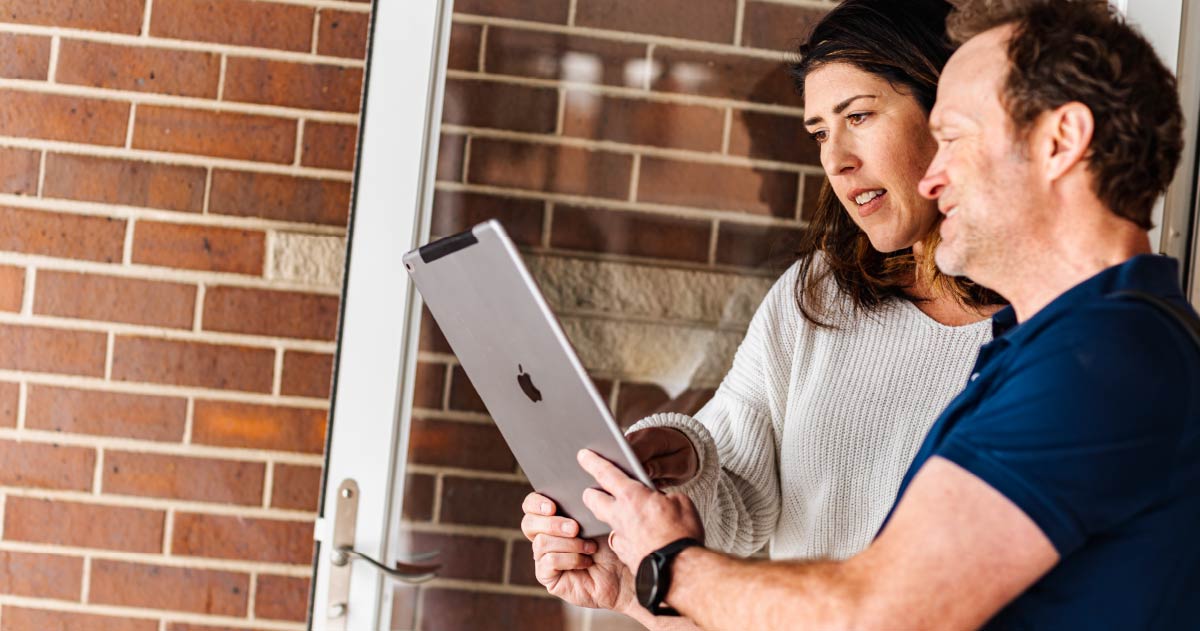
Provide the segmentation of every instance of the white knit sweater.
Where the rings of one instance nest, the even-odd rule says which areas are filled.
[[[991,339],[990,319],[962,327],[949,327],[932,320],[909,301],[894,300],[870,315],[853,314],[829,278],[823,284],[829,307],[825,319],[838,329],[818,328],[803,318],[796,305],[797,263],[778,280],[755,314],[730,370],[711,401],[692,417],[675,413],[655,414],[630,427],[630,432],[653,426],[673,427],[686,433],[696,448],[702,465],[697,477],[676,489],[690,495],[702,517],[708,547],[742,556],[756,552],[769,540],[771,558],[847,558],[864,549],[873,539],[893,503],[902,478],[931,424],[965,383],[980,346]]]

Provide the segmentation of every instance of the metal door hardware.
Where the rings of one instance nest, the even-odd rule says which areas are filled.
[[[441,565],[420,563],[435,557],[438,553],[434,552],[414,556],[409,562],[398,562],[392,568],[354,549],[358,499],[359,491],[357,483],[352,479],[345,479],[338,488],[331,549],[331,562],[333,566],[330,573],[328,611],[329,618],[328,631],[346,631],[352,559],[364,560],[387,576],[406,583],[420,583],[433,579]]]

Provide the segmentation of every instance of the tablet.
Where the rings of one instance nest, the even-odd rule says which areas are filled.
[[[596,389],[503,227],[493,219],[467,231],[432,242],[404,255],[403,262],[438,325],[535,490],[557,502],[560,514],[578,521],[582,537],[591,538],[609,533],[610,528],[594,517],[581,501],[583,491],[597,484],[576,462],[576,453],[583,448],[593,450],[648,487],[654,488]]]

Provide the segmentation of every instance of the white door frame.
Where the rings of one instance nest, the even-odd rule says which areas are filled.
[[[429,237],[425,223],[432,201],[452,0],[377,0],[373,3],[353,208],[351,214],[337,358],[321,507],[314,532],[319,549],[314,565],[310,629],[325,630],[329,622],[329,582],[335,491],[345,479],[355,480],[359,489],[354,549],[390,564],[395,560],[395,539],[388,524],[397,524],[405,469],[420,308],[400,257]],[[344,629],[387,629],[393,592],[378,571],[363,563],[353,563]]]

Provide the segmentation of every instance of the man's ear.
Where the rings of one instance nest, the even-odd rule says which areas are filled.
[[[1039,131],[1042,135],[1043,159],[1047,177],[1052,180],[1058,179],[1084,160],[1089,152],[1094,130],[1094,119],[1090,108],[1079,102],[1069,102],[1043,115]]]

